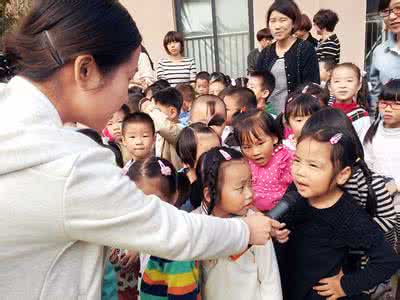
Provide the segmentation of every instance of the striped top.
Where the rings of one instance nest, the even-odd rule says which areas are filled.
[[[339,63],[340,59],[340,43],[338,38],[336,34],[333,34],[325,40],[320,40],[318,46],[316,50],[318,60],[320,60],[324,58],[333,58],[337,64]]]
[[[173,261],[153,256],[151,256],[148,262],[142,278],[140,290],[140,300],[200,300],[200,276],[199,263],[196,261]]]
[[[396,211],[395,210],[393,200],[386,188],[386,183],[383,177],[373,172],[371,186],[375,193],[377,201],[377,206],[376,215],[373,219],[385,233],[386,240],[394,246],[395,239]],[[361,207],[365,208],[368,194],[368,184],[366,178],[360,168],[354,172],[354,173],[345,185],[344,188]]]
[[[192,58],[188,58],[184,57],[181,62],[178,63],[166,58],[161,59],[158,64],[156,72],[158,80],[163,79],[168,81],[173,88],[178,84],[186,84],[194,82],[196,77],[197,71],[195,60]]]

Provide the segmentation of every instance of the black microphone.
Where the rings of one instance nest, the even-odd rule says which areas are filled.
[[[297,200],[299,197],[299,193],[296,191],[293,191],[286,193],[274,208],[269,211],[265,213],[265,215],[275,220],[278,220],[288,213],[295,205]]]

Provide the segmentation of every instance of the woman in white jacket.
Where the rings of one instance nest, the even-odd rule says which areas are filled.
[[[112,153],[79,133],[63,128],[63,122],[79,122],[100,130],[113,113],[127,100],[128,83],[134,74],[140,50],[141,37],[134,22],[118,1],[108,0],[74,1],[38,1],[17,32],[8,36],[4,42],[6,56],[14,62],[18,73],[0,93],[0,117],[2,121],[0,135],[0,257],[2,267],[0,273],[0,294],[2,299],[99,299],[106,245],[118,248],[133,249],[172,259],[197,259],[224,256],[243,251],[250,244],[264,244],[269,237],[272,221],[260,215],[240,220],[227,220],[186,214],[152,196],[145,196],[114,165]]]

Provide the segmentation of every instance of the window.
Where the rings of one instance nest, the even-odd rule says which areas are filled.
[[[186,55],[195,58],[199,70],[208,72],[219,71],[225,73],[233,78],[245,76],[247,67],[247,56],[250,50],[254,47],[253,20],[253,0],[175,0],[177,26],[178,30],[185,34],[185,43]]]

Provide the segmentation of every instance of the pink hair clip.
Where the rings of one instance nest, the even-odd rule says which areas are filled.
[[[172,172],[170,167],[166,166],[165,165],[161,160],[158,160],[158,162],[160,166],[161,174],[164,176],[171,176],[171,174]]]
[[[226,161],[228,161],[232,159],[231,155],[224,150],[220,149],[222,150],[219,150],[219,151]]]
[[[329,140],[332,145],[334,145],[338,143],[341,139],[343,136],[343,134],[342,133],[338,133],[336,134],[329,139],[331,140]]]

